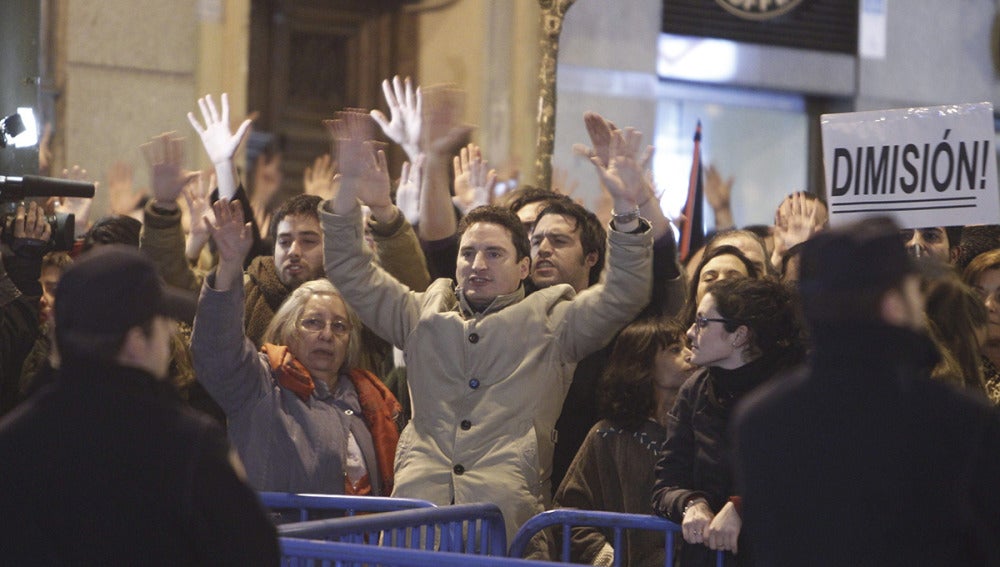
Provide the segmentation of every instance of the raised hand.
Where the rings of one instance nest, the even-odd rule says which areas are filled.
[[[199,135],[208,155],[216,170],[219,198],[231,199],[236,193],[238,184],[236,168],[233,162],[233,157],[249,130],[253,118],[246,118],[238,128],[235,134],[232,134],[229,124],[229,107],[227,94],[221,94],[222,112],[218,112],[210,95],[198,100],[204,122],[204,128],[190,111],[187,116],[192,126]]]
[[[603,186],[611,196],[614,202],[613,209],[615,213],[625,213],[637,209],[640,203],[645,203],[648,191],[645,186],[643,168],[637,156],[638,150],[641,144],[642,134],[633,128],[627,128],[623,131],[614,129],[609,147],[609,161],[606,167],[602,165],[597,156],[591,158]],[[637,220],[620,226],[615,222],[615,229],[627,232],[636,229],[639,225]]]
[[[209,157],[213,164],[218,165],[231,161],[250,126],[251,122],[249,118],[243,121],[234,135],[231,131],[229,121],[229,110],[228,95],[224,92],[221,96],[221,114],[217,109],[210,94],[197,100],[204,122],[204,126],[196,119],[193,113],[189,112],[187,116],[192,126],[199,135]]]
[[[210,235],[208,228],[203,219],[207,219],[211,223],[216,221],[210,201],[210,192],[215,183],[214,174],[208,175],[202,172],[196,172],[195,176],[185,187],[183,192],[190,216],[190,230],[186,240],[185,253],[187,258],[191,260],[197,259],[202,249],[209,239]],[[204,183],[207,177],[208,183]]]
[[[591,158],[601,180],[615,201],[615,211],[623,212],[636,206],[644,197],[644,173],[639,160],[635,157],[637,144],[641,142],[641,133],[629,128],[624,131],[617,130],[612,133],[609,156],[609,161],[606,166],[602,164],[597,156]]]
[[[423,106],[422,125],[422,138],[421,147],[425,152],[439,156],[450,156],[468,137],[471,132],[472,127],[462,123],[465,103],[465,92],[453,86],[442,85],[428,88],[425,92],[425,102]]]
[[[242,207],[238,201],[230,202],[222,197],[213,206],[215,217],[214,223],[205,217],[203,221],[215,244],[219,255],[219,261],[216,279],[216,289],[223,291],[230,289],[242,278],[242,264],[253,243],[251,232],[251,224],[244,221]]]
[[[704,190],[705,198],[715,213],[717,230],[735,226],[731,211],[731,196],[734,180],[732,176],[725,180],[714,165],[709,165],[705,179]]]
[[[307,166],[304,172],[303,180],[304,186],[304,192],[308,195],[315,195],[320,197],[324,200],[331,200],[335,191],[335,181],[337,166],[337,162],[333,160],[330,154],[323,154],[315,159],[312,166]]]
[[[51,122],[46,122],[43,129],[42,135],[38,144],[39,171],[39,175],[45,176],[49,175],[52,159],[51,142],[53,129]]]
[[[617,129],[612,123],[608,121],[596,112],[589,111],[584,114],[585,126],[591,141],[592,147],[588,147],[583,144],[573,144],[573,152],[589,159],[596,157],[603,167],[608,164],[610,145],[612,135],[612,131]]]
[[[480,149],[476,144],[470,143],[460,151],[460,155],[453,158],[454,176],[454,194],[453,201],[464,214],[479,206],[491,203],[497,180],[496,170],[489,169],[487,161],[483,160]]]
[[[355,200],[359,199],[373,209],[373,213],[378,213],[377,209],[391,208],[391,183],[384,153],[372,139],[374,134],[373,123],[369,115],[360,112],[347,110],[337,113],[337,118],[323,122],[331,133],[337,147],[341,185],[333,201],[334,211],[343,214],[353,208]]]
[[[182,166],[183,162],[183,146],[184,140],[173,132],[168,132],[152,138],[146,143],[140,146],[141,151],[150,170],[151,191],[158,207],[174,209],[183,189],[199,173],[184,170]]]
[[[383,91],[390,113],[390,119],[386,119],[385,115],[380,110],[372,110],[370,115],[381,128],[387,137],[400,145],[412,161],[421,153],[422,101],[422,92],[418,86],[415,90],[409,77],[402,81],[397,74],[391,81],[387,79],[382,82]]]
[[[249,196],[251,208],[260,231],[267,232],[272,212],[270,206],[281,185],[282,179],[281,164],[282,158],[280,154],[276,153],[269,156],[262,152],[256,158],[253,170],[254,180],[251,193]]]
[[[578,180],[570,177],[569,172],[564,168],[552,167],[552,191],[564,195],[571,196],[575,194],[580,185]]]
[[[822,215],[823,205],[817,200],[808,198],[801,192],[796,192],[784,199],[776,212],[774,230],[776,245],[776,251],[780,250],[779,254],[811,237],[822,229],[824,222]]]
[[[408,162],[404,162],[402,166],[399,183],[396,194],[396,205],[407,220],[412,225],[418,225],[420,217],[420,196],[424,158],[423,154],[419,154],[412,165]]]
[[[75,215],[75,237],[78,238],[84,235],[89,229],[89,216],[93,199],[76,197],[61,197],[54,203],[54,212]],[[62,178],[73,181],[92,182],[95,186],[95,190],[99,188],[99,183],[90,180],[87,171],[78,165],[74,165],[69,169],[63,169]]]
[[[127,215],[133,212],[138,206],[144,195],[142,191],[136,192],[133,186],[133,169],[129,164],[119,161],[112,164],[107,173],[111,214],[122,215]]]

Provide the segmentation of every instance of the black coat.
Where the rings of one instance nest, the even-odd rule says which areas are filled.
[[[753,539],[755,555],[761,565],[879,565],[1000,565],[1000,416],[983,401],[927,377],[937,355],[928,338],[894,326],[821,326],[814,330],[815,349],[808,370],[755,392],[735,414],[734,460],[743,497],[744,531]]]
[[[774,375],[777,362],[760,358],[734,370],[711,368],[695,373],[684,383],[668,416],[666,439],[656,470],[656,483],[653,490],[652,505],[655,512],[678,524],[682,523],[685,503],[693,497],[705,497],[714,513],[718,513],[731,496],[737,496],[732,475],[728,429],[731,413],[737,402],[750,391]],[[716,552],[701,544],[692,545],[684,544],[681,553],[681,565],[688,567],[700,565],[715,565]],[[749,554],[747,539],[741,531],[739,542],[739,564],[744,564]],[[729,554],[727,564],[735,563],[733,556]]]
[[[68,368],[0,422],[0,517],[5,525],[0,532],[0,562],[12,565],[276,565],[280,559],[275,532],[252,490],[236,476],[225,435],[211,419],[183,406],[170,386],[139,370],[109,366],[84,369],[67,362]]]

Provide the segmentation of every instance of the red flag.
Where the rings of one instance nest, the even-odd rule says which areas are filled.
[[[684,220],[681,227],[679,254],[680,260],[686,262],[692,253],[702,247],[704,243],[703,181],[702,166],[700,154],[701,124],[699,119],[696,128],[694,138],[694,146],[687,198],[683,211]]]

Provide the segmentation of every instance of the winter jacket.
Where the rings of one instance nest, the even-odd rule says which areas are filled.
[[[546,507],[552,494],[549,487],[555,423],[578,361],[601,347],[648,302],[651,288],[651,238],[648,226],[635,235],[611,231],[607,280],[577,295],[570,285],[556,285],[524,297],[523,286],[510,295],[498,297],[484,312],[472,312],[450,280],[438,279],[423,293],[412,292],[371,262],[371,253],[362,246],[361,209],[341,217],[321,208],[327,274],[368,327],[404,351],[414,416],[402,434],[396,457],[396,496],[427,499],[438,504],[493,502],[501,507],[511,539],[520,524]]]
[[[331,390],[324,381],[316,381],[315,390],[306,402],[279,383],[264,353],[258,353],[241,327],[243,290],[237,286],[227,291],[213,289],[214,273],[206,279],[200,300],[192,340],[195,368],[200,381],[226,413],[230,438],[245,465],[249,482],[256,490],[343,494],[349,432],[353,434],[364,456],[374,495],[383,495],[373,440],[363,416],[356,389],[345,374]]]

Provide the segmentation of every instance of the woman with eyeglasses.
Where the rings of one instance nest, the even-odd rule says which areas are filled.
[[[258,353],[243,331],[244,303],[242,262],[253,241],[239,205],[221,200],[215,205],[216,223],[208,225],[219,252],[218,270],[204,282],[192,336],[192,348],[197,377],[227,414],[229,436],[246,469],[248,480],[256,490],[387,496],[391,493],[393,462],[398,436],[399,403],[375,375],[355,367],[360,349],[360,322],[328,279],[318,279],[300,285],[279,308],[264,335],[264,345]]]
[[[749,565],[745,540],[741,537],[740,500],[735,491],[730,466],[728,423],[733,408],[747,393],[772,377],[797,365],[804,359],[805,347],[796,296],[780,282],[770,279],[731,278],[711,284],[698,304],[693,323],[687,332],[692,354],[690,362],[702,368],[684,383],[667,419],[667,436],[657,468],[652,503],[655,512],[681,525],[684,542],[680,564],[685,567],[715,565],[715,550],[727,551],[727,565]]]

